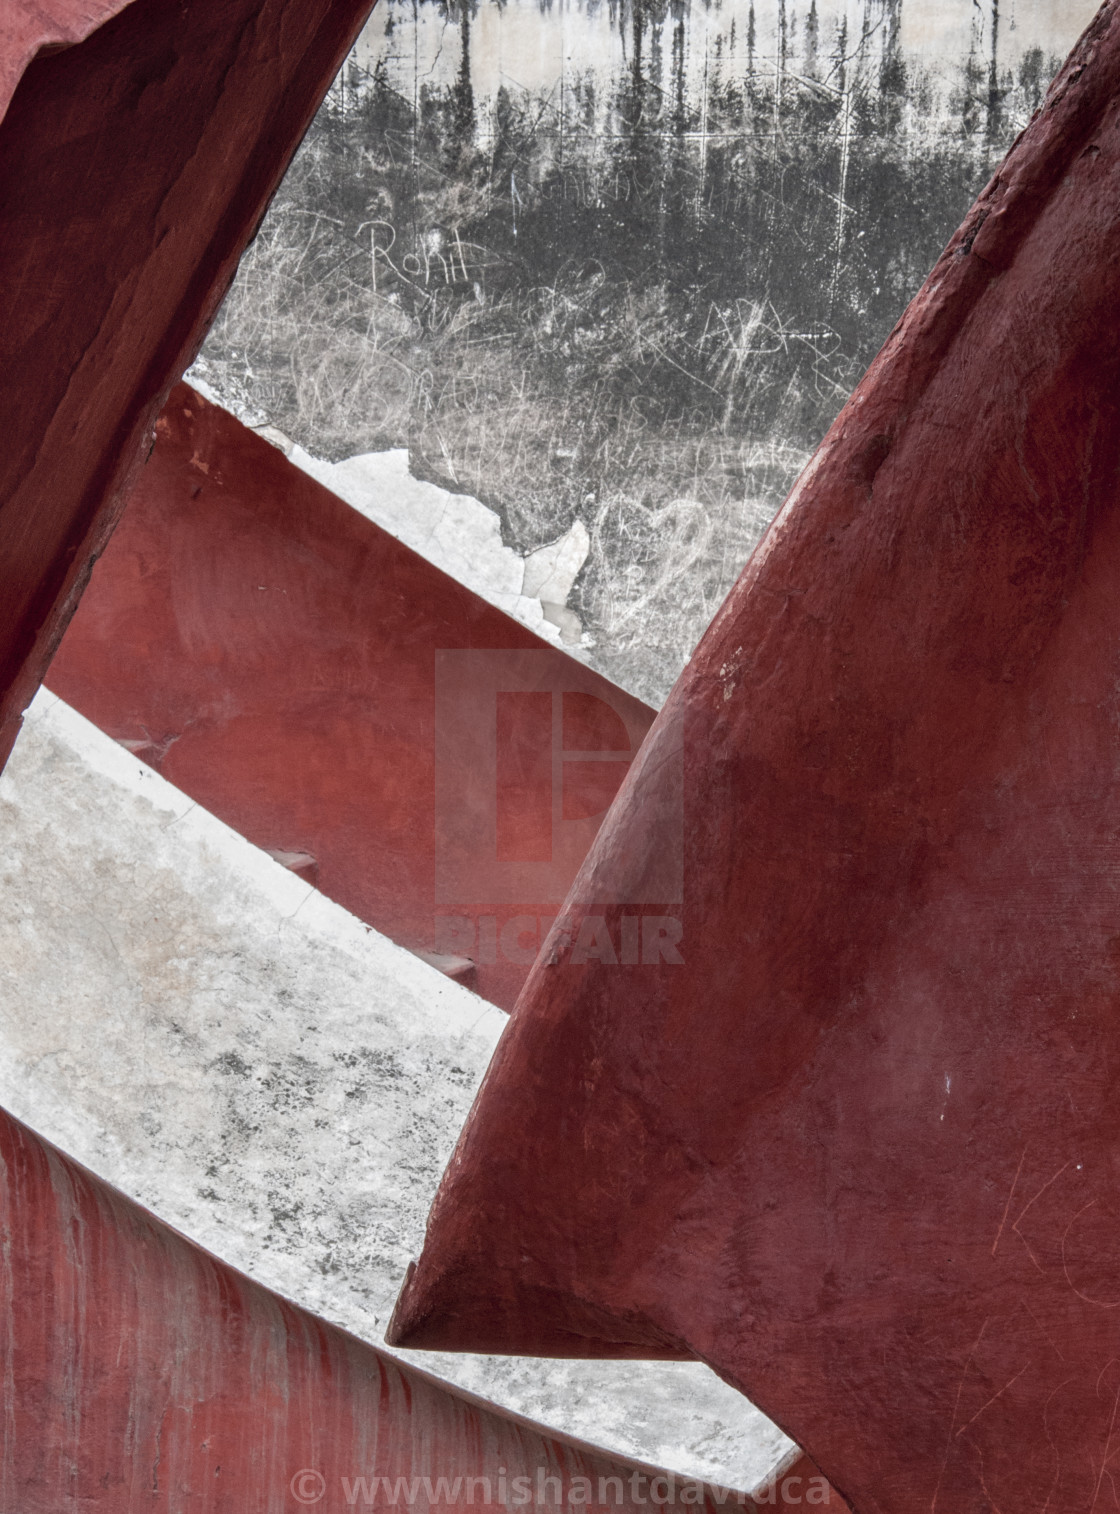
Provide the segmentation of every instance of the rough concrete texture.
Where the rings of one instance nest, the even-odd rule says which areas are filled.
[[[679,802],[664,759],[684,747],[684,963],[645,967],[577,959],[558,927],[533,969],[435,1203],[423,1259],[403,1295],[390,1339],[442,1348],[698,1354],[768,1410],[863,1514],[989,1514],[998,1510],[1098,1510],[1112,1502],[1120,1396],[1118,920],[1120,501],[1120,5],[1106,4],[831,431],[683,674],[616,800],[565,907],[572,922],[588,916],[654,859]]]
[[[45,691],[37,699],[0,785],[0,1104],[224,1260],[367,1340],[379,1342],[406,1265],[419,1250],[429,1201],[506,1016],[370,930],[209,815]],[[616,1450],[747,1489],[759,1482],[791,1444],[756,1409],[701,1364],[592,1363],[424,1354],[420,1364],[515,1411]]]
[[[498,610],[330,493],[230,415],[183,385],[175,387],[157,423],[155,445],[50,669],[52,689],[218,817],[401,945],[458,959],[472,987],[501,1007],[512,1007],[539,943],[540,922],[555,916],[654,712]],[[391,496],[406,514],[407,494]]]
[[[0,1275],[0,1363],[6,1394],[0,1432],[0,1510],[5,1514],[118,1514],[143,1508],[163,1514],[269,1514],[303,1505],[332,1510],[399,1504],[419,1509],[526,1505],[561,1510],[581,1502],[633,1512],[657,1501],[710,1512],[723,1505],[756,1514],[751,1501],[610,1457],[448,1389],[256,1285],[185,1239],[0,1111],[0,1191],[5,1223],[4,1262]]]
[[[23,70],[0,125],[0,201],[6,206],[0,277],[7,303],[0,329],[0,369],[5,373],[5,439],[0,468],[0,760],[4,759],[98,553],[104,545],[167,390],[193,357],[294,150],[369,11],[369,0],[196,0],[178,5],[138,0],[122,8],[80,0],[55,0],[33,7],[6,8],[0,38],[0,86]],[[28,49],[85,36],[69,46],[49,47],[27,62]]]

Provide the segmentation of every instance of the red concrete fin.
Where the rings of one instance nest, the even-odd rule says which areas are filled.
[[[49,671],[51,689],[221,819],[358,916],[507,1009],[512,1006],[542,939],[554,921],[620,780],[654,719],[651,709],[471,592],[331,493],[229,414],[182,385],[175,388],[156,425],[156,444]],[[588,951],[652,950],[666,929],[664,899],[680,897],[664,878],[642,880],[630,893],[622,936],[584,943]]]
[[[437,1508],[648,1511],[651,1505],[701,1514],[735,1510],[758,1514],[752,1498],[606,1453],[447,1387],[262,1288],[193,1244],[0,1111],[0,1210],[5,1264],[0,1270],[0,1368],[5,1386],[0,1433],[0,1508],[7,1514],[114,1514],[143,1509],[159,1514],[265,1514],[311,1506],[328,1514],[347,1509],[396,1506],[423,1514]]]
[[[124,489],[150,444],[152,425],[171,384],[192,358],[293,152],[370,9],[370,0],[135,0],[123,7],[108,0],[5,2],[0,23],[0,90],[15,87],[0,125],[0,201],[6,207],[0,261],[5,310],[0,326],[0,370],[4,375],[4,444],[0,467],[0,764],[4,759],[97,555],[111,531]]]
[[[1120,128],[1120,9],[1106,5],[831,431],[694,656],[633,765],[565,908],[568,915],[650,864],[677,801],[662,754],[683,748],[685,867],[679,962],[539,961],[527,982],[433,1207],[424,1253],[399,1302],[391,1338],[401,1344],[493,1350],[549,1349],[549,1334],[585,1329],[587,1354],[616,1354],[618,1342],[671,1340],[697,1354],[777,1420],[857,1508],[895,1514],[1102,1508],[1120,1427],[1120,1099]]]

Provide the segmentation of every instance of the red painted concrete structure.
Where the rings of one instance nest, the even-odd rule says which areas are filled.
[[[174,391],[157,425],[156,444],[49,672],[49,687],[213,813],[296,868],[338,902],[406,946],[478,964],[465,980],[496,1003],[511,1007],[537,949],[541,920],[552,920],[655,713],[482,600],[334,496],[231,416],[182,385]],[[645,889],[628,910],[640,952]]]
[[[661,754],[683,744],[686,854],[682,965],[574,965],[561,930],[531,974],[436,1200],[423,1259],[401,1296],[392,1340],[483,1351],[702,1357],[783,1425],[862,1514],[1098,1511],[1115,1505],[1120,1429],[1120,102],[1120,6],[1107,3],[834,426],[677,685],[611,810],[566,908],[577,921],[646,864],[672,803]]]
[[[751,1499],[633,1462],[543,1430],[412,1369],[255,1284],[190,1242],[0,1111],[0,1217],[5,1235],[0,1280],[0,1382],[4,1383],[0,1436],[0,1514],[138,1514],[272,1514],[285,1509],[428,1508],[639,1509],[755,1510]],[[797,1504],[823,1483],[813,1468],[786,1468],[780,1481]]]
[[[191,358],[290,154],[369,8],[365,0],[102,0],[12,0],[0,18],[0,185],[7,213],[0,277],[10,303],[0,330],[7,442],[0,471],[0,764],[106,537],[168,386]],[[399,1365],[225,1268],[0,1112],[0,1286],[3,1429],[0,1433],[1,1514],[54,1514],[64,1509],[273,1510],[286,1506],[429,1505],[428,1487],[401,1489],[396,1478],[436,1478],[436,1504],[484,1501],[476,1473],[517,1507],[522,1476],[534,1505],[579,1502],[577,1483],[631,1509],[673,1479],[537,1430]],[[577,699],[563,718],[607,748],[602,717]],[[515,755],[507,774],[512,806],[506,846],[523,836],[516,797],[526,789]],[[725,1491],[675,1485],[681,1501],[714,1508],[730,1501]],[[467,1486],[440,1496],[438,1476]]]
[[[139,463],[168,389],[192,358],[293,151],[370,9],[370,0],[116,0],[8,0],[0,24],[0,201],[5,206],[0,268],[5,307],[0,332],[5,444],[0,459],[0,747],[2,764],[96,556],[107,538],[130,474]]]

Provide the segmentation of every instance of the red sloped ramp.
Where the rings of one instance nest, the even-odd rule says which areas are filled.
[[[325,489],[227,413],[181,384],[158,421],[156,444],[49,672],[50,688],[248,839],[294,866],[336,901],[405,946],[476,964],[466,981],[504,1008],[512,1006],[547,924],[554,918],[655,712],[470,592]],[[631,931],[639,932],[651,891],[638,887],[627,900]]]
[[[356,1507],[494,1507],[647,1509],[652,1505],[754,1510],[750,1499],[597,1451],[573,1439],[548,1434],[467,1394],[454,1392],[262,1288],[200,1249],[0,1111],[0,1381],[4,1382],[0,1443],[1,1514],[134,1514],[141,1510],[207,1514],[269,1514],[311,1506],[327,1512]],[[813,1488],[812,1474],[793,1490],[798,1500]]]
[[[400,1300],[392,1340],[412,1345],[579,1354],[696,1352],[779,1422],[863,1514],[966,1514],[1111,1508],[1120,1429],[1120,122],[1120,9],[1107,4],[830,433],[672,694],[612,810],[566,907],[578,922],[646,866],[675,800],[663,755],[684,743],[685,891],[679,964],[576,963],[561,930],[529,978],[434,1206],[424,1256]]]

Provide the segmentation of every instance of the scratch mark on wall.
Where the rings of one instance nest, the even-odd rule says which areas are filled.
[[[1110,1309],[1120,1307],[1120,1299],[1108,1301],[1093,1298],[1077,1287],[1070,1276],[1066,1255],[1066,1243],[1070,1231],[1081,1216],[1096,1205],[1097,1200],[1093,1199],[1079,1210],[1070,1221],[1062,1237],[1061,1249],[1063,1272],[1067,1283],[1073,1292],[1085,1302],[1097,1308]]]
[[[1028,1146],[1024,1146],[998,1229],[990,1253],[995,1256],[1007,1219],[1021,1173]]]
[[[979,1333],[966,1359],[957,1388],[944,1454],[930,1505],[930,1514],[935,1514],[941,1485],[947,1468],[956,1433],[956,1422],[963,1387],[974,1358],[992,1317],[988,1316],[984,1320]]]
[[[976,1412],[969,1421],[956,1432],[957,1439],[995,1402],[1024,1374],[1033,1363],[1029,1362],[1021,1369]]]
[[[1019,1228],[1028,1211],[1047,1190],[1067,1169],[1072,1164],[1068,1160],[1038,1191],[1026,1205],[1011,1228],[1019,1237],[1040,1274],[1045,1275],[1044,1271],[1029,1244]]]

